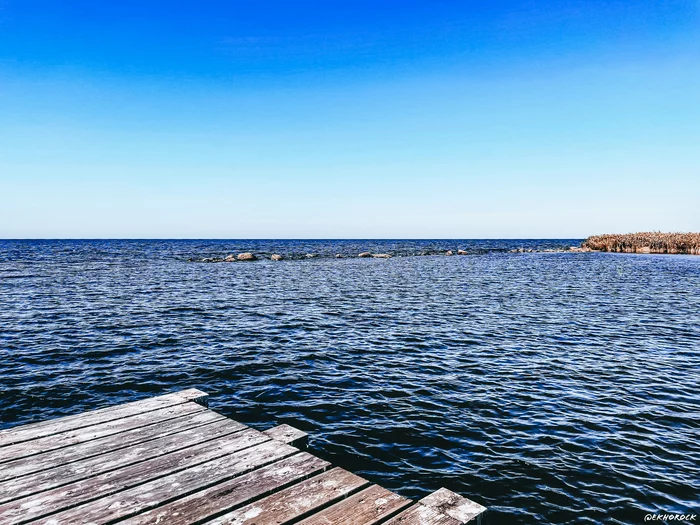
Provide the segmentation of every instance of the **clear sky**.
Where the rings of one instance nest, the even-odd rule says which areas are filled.
[[[0,0],[0,238],[570,238],[605,232],[648,230],[700,230],[700,0],[547,1],[290,1]]]

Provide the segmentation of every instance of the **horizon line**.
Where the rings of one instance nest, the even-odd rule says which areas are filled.
[[[242,237],[238,238],[216,237],[96,237],[46,237],[12,238],[0,238],[0,242],[5,241],[103,241],[112,240],[135,241],[183,241],[187,240],[228,241],[348,241],[362,240],[367,241],[443,241],[466,240],[572,240],[585,239],[585,237],[473,237],[415,238],[381,237],[372,238],[364,237],[331,238],[319,237],[308,238],[298,237],[281,237],[277,238],[271,237]]]

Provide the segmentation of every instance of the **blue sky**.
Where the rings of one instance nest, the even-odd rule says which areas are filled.
[[[647,230],[700,230],[700,1],[599,1],[459,2],[437,1],[238,2],[72,1],[0,0],[0,238],[574,238],[596,233]]]

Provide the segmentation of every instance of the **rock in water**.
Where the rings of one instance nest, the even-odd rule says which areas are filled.
[[[461,250],[461,249],[457,251],[457,254],[460,255],[468,255],[468,252],[464,250]]]
[[[334,256],[337,258],[341,258],[345,257],[341,254],[339,253]]]
[[[316,254],[312,254],[310,253],[305,255],[306,258],[315,258],[316,256]]]
[[[242,261],[253,261],[257,260],[257,258],[254,254],[247,252],[246,253],[242,253],[237,255],[237,260]]]
[[[236,259],[237,258],[233,255],[229,255],[224,259],[226,263],[227,262],[234,262]]]
[[[444,254],[447,256],[453,256],[454,254],[455,253],[451,250],[449,250]]]
[[[370,257],[373,255],[369,252],[363,252],[359,254],[358,257],[365,258]]]
[[[384,254],[384,253],[382,254],[375,254],[371,256],[374,258],[382,258],[387,259],[393,257],[389,254]]]
[[[271,257],[271,260],[275,261],[279,261],[284,259],[283,258],[281,255],[277,254],[273,254]]]

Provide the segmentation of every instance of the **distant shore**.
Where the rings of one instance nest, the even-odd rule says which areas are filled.
[[[367,250],[370,246],[356,246],[366,251],[336,253],[328,250],[320,252],[310,253],[284,250],[277,252],[257,249],[252,245],[245,251],[237,253],[212,254],[187,258],[190,262],[211,263],[227,263],[266,260],[278,261],[289,260],[366,258],[367,259],[390,259],[396,257],[433,256],[466,256],[483,255],[491,253],[571,253],[606,252],[660,254],[685,254],[700,255],[700,233],[677,233],[642,232],[626,234],[609,234],[590,236],[577,246],[558,242],[526,248],[527,240],[519,247],[503,247],[456,245],[439,245],[415,250],[387,245],[381,253]]]
[[[640,232],[625,234],[608,234],[589,236],[582,244],[582,250],[610,252],[631,253],[676,254],[700,255],[700,233],[673,233],[651,232]]]

